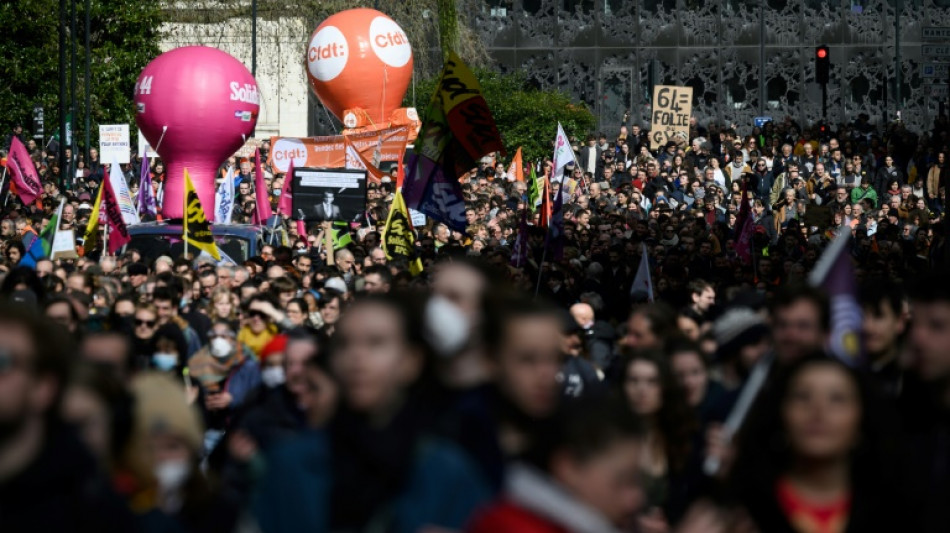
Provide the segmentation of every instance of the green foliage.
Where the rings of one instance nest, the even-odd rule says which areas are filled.
[[[523,73],[519,72],[503,74],[491,70],[475,68],[473,72],[480,83],[483,94],[494,117],[510,157],[520,145],[523,149],[523,157],[526,162],[549,158],[553,155],[553,142],[557,133],[557,122],[561,123],[568,136],[585,137],[596,126],[596,119],[584,103],[575,103],[566,94],[556,90],[539,90],[531,87]],[[421,109],[427,104],[433,93],[438,77],[416,83],[417,104]]]
[[[0,2],[0,20],[4,20],[4,38],[0,40],[0,107],[4,111],[0,118],[0,131],[7,132],[15,122],[21,122],[27,131],[31,129],[32,108],[36,105],[44,106],[46,137],[55,133],[59,122],[59,55],[58,40],[59,2],[55,0]],[[134,123],[133,89],[137,77],[146,64],[159,54],[158,44],[160,20],[159,3],[124,0],[90,0],[91,96],[91,143],[97,144],[98,123]],[[77,0],[77,77],[76,98],[78,107],[73,129],[78,143],[83,141],[84,94],[84,0]],[[67,36],[67,69],[71,58],[70,40]]]

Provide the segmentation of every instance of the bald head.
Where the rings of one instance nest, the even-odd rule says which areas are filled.
[[[594,323],[595,315],[593,308],[588,303],[578,303],[571,306],[570,311],[571,314],[577,324],[585,329],[590,327]]]

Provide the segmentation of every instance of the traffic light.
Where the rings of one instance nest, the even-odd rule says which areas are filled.
[[[830,74],[830,54],[829,47],[825,45],[816,47],[815,52],[816,82],[823,85],[827,84],[829,82]]]

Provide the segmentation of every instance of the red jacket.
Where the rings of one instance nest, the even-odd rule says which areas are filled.
[[[476,517],[466,530],[467,533],[569,533],[569,531],[547,520],[506,501],[502,500],[494,504],[478,515]]]

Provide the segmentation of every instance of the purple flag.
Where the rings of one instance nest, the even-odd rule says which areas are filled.
[[[446,177],[442,168],[436,165],[433,172],[427,181],[421,201],[417,210],[447,225],[450,230],[466,233],[467,227],[467,222],[465,218],[465,205],[461,187],[458,181]],[[428,160],[422,156],[421,160]]]
[[[862,310],[857,297],[857,283],[850,254],[851,232],[845,231],[838,235],[826,249],[810,274],[809,283],[826,291],[829,297],[831,325],[828,346],[828,352],[850,366],[855,366],[861,361],[863,354],[861,341],[862,319]]]
[[[421,204],[430,178],[436,169],[437,164],[430,159],[417,154],[411,154],[407,156],[406,163],[409,169],[402,185],[402,194],[407,207],[418,211]]]
[[[526,266],[529,254],[529,241],[527,215],[528,210],[526,206],[522,213],[518,232],[514,243],[510,260],[511,266],[520,267]]]
[[[137,197],[137,209],[141,217],[150,216],[154,218],[157,214],[156,204],[151,185],[151,178],[148,161],[147,157],[143,157],[140,172],[139,190]]]
[[[546,236],[546,243],[554,261],[559,261],[563,258],[564,244],[564,214],[563,203],[564,193],[560,188],[553,204],[550,224]]]

